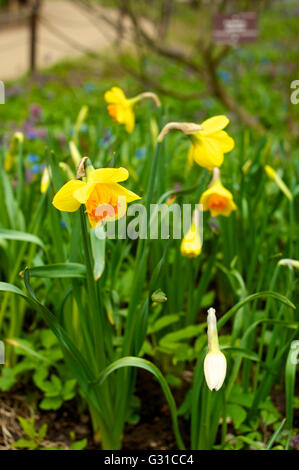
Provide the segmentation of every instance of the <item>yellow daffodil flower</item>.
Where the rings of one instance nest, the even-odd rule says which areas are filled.
[[[181,245],[180,249],[183,256],[190,258],[194,258],[200,255],[202,248],[202,242],[200,237],[199,228],[199,214],[198,210],[194,210],[193,219],[189,230],[183,239]]]
[[[92,228],[94,228],[99,225],[104,221],[114,221],[126,214],[127,203],[139,199],[139,196],[120,185],[117,183],[127,180],[129,175],[128,171],[124,168],[106,168],[94,169],[91,165],[87,165],[86,170],[86,181],[74,179],[66,183],[56,194],[53,200],[53,204],[59,211],[73,212],[79,209],[81,204],[85,204],[87,214]]]
[[[149,92],[145,92],[138,95],[132,98],[127,98],[122,90],[118,87],[113,87],[105,93],[104,98],[108,104],[107,109],[109,113],[115,121],[119,124],[124,124],[127,132],[131,134],[134,129],[135,125],[135,116],[133,108],[137,103],[144,99],[149,98],[153,100],[157,106],[160,106],[160,102],[157,96],[153,93]]]
[[[293,196],[290,191],[289,189],[281,178],[278,174],[271,166],[267,165],[264,168],[266,172],[268,177],[277,184],[277,185],[280,189],[291,202],[293,201]]]
[[[219,345],[217,327],[217,322],[214,308],[210,308],[208,311],[207,321],[208,327],[208,352],[205,358],[204,363],[204,372],[206,381],[208,386],[210,390],[218,391],[222,386],[225,379],[227,366],[226,359],[224,355],[220,350]]]
[[[188,156],[189,163],[193,164],[194,160],[199,165],[209,170],[222,165],[224,158],[224,154],[230,151],[234,148],[234,140],[223,130],[229,122],[229,119],[223,115],[219,115],[208,119],[199,125],[192,123],[170,123],[165,126],[159,135],[158,139],[160,142],[169,131],[174,129],[179,130],[189,137],[192,144]]]
[[[230,191],[225,188],[222,184],[220,178],[218,177],[205,192],[201,195],[200,202],[203,206],[204,211],[210,210],[212,218],[219,215],[228,216],[230,215],[232,211],[238,209],[233,200],[233,197]]]
[[[201,124],[202,130],[195,134],[191,135],[191,140],[192,144],[189,152],[188,159],[191,164],[194,160],[199,165],[208,169],[211,170],[215,167],[219,167],[222,165],[224,158],[224,153],[231,151],[234,147],[234,140],[223,130],[229,122],[229,119],[225,116],[216,116],[206,120]]]

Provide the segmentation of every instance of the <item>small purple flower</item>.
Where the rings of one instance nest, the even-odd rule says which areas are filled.
[[[32,104],[30,107],[29,112],[29,120],[34,122],[38,122],[41,120],[42,112],[40,105],[36,104]]]
[[[27,138],[31,140],[34,140],[38,138],[45,139],[47,134],[46,129],[44,128],[35,128],[30,122],[26,121],[24,124],[24,132]]]

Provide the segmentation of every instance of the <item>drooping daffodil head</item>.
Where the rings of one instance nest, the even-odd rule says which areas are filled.
[[[182,241],[180,249],[183,256],[190,258],[194,258],[200,255],[202,248],[202,242],[200,234],[199,223],[199,213],[198,209],[195,209],[193,216],[191,225],[188,231],[184,237]]]
[[[220,351],[218,339],[216,313],[214,308],[210,308],[208,311],[207,321],[208,327],[208,351],[204,361],[204,372],[206,381],[208,386],[211,391],[213,390],[218,391],[222,386],[225,379],[227,366],[226,359],[223,353]]]
[[[189,163],[193,164],[194,161],[200,166],[210,170],[216,167],[218,168],[222,165],[224,158],[224,154],[230,151],[234,148],[234,140],[223,129],[229,124],[229,119],[223,115],[219,115],[208,119],[199,125],[192,123],[169,123],[163,128],[158,138],[161,141],[168,132],[174,129],[179,130],[190,137],[191,145],[188,156]]]
[[[104,97],[105,100],[108,104],[107,109],[110,114],[116,123],[125,125],[125,128],[128,133],[132,133],[134,129],[135,125],[135,119],[134,106],[138,103],[144,99],[150,98],[154,101],[157,106],[160,106],[160,101],[156,94],[149,92],[145,92],[131,98],[127,98],[125,94],[121,88],[117,87],[112,87],[111,89],[105,92]]]
[[[207,190],[202,193],[200,200],[200,204],[202,204],[204,212],[205,211],[209,210],[213,218],[219,215],[228,216],[232,213],[231,212],[237,209],[237,207],[233,200],[233,196],[231,192],[222,185],[220,178],[217,178],[210,186]]]
[[[84,203],[91,227],[95,228],[103,222],[114,221],[125,215],[128,202],[140,199],[138,195],[118,184],[128,179],[129,173],[125,168],[106,168],[94,169],[88,159],[84,157],[79,167],[77,177],[82,177],[86,180],[73,179],[67,182],[55,195],[53,200],[53,204],[59,211],[73,212],[79,209],[80,205]]]

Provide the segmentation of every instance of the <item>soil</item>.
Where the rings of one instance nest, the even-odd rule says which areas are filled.
[[[48,427],[46,439],[42,442],[42,446],[66,449],[72,444],[71,436],[74,432],[76,441],[86,438],[88,442],[86,450],[100,450],[100,445],[94,444],[91,421],[87,410],[78,411],[78,404],[77,400],[66,401],[58,411],[43,411],[28,404],[25,397],[29,395],[26,387],[26,393],[19,387],[14,391],[0,393],[0,450],[13,449],[12,443],[25,436],[16,417],[20,416],[29,418],[33,415],[38,430],[42,424],[47,423]],[[159,385],[146,371],[141,371],[138,375],[135,394],[141,400],[140,419],[137,424],[127,424],[124,433],[123,450],[168,450],[176,448],[176,442],[173,434],[170,414],[168,405],[162,393]],[[179,389],[176,398],[178,405],[182,400],[184,392]],[[180,427],[184,438],[188,443],[188,428]]]

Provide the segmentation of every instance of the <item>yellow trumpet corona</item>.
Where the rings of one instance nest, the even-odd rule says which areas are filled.
[[[200,199],[200,204],[202,204],[204,211],[210,210],[212,217],[215,217],[219,215],[228,216],[232,213],[231,212],[237,209],[237,207],[234,202],[231,192],[224,187],[221,182],[220,177],[215,179],[215,180],[206,191],[203,192]]]

